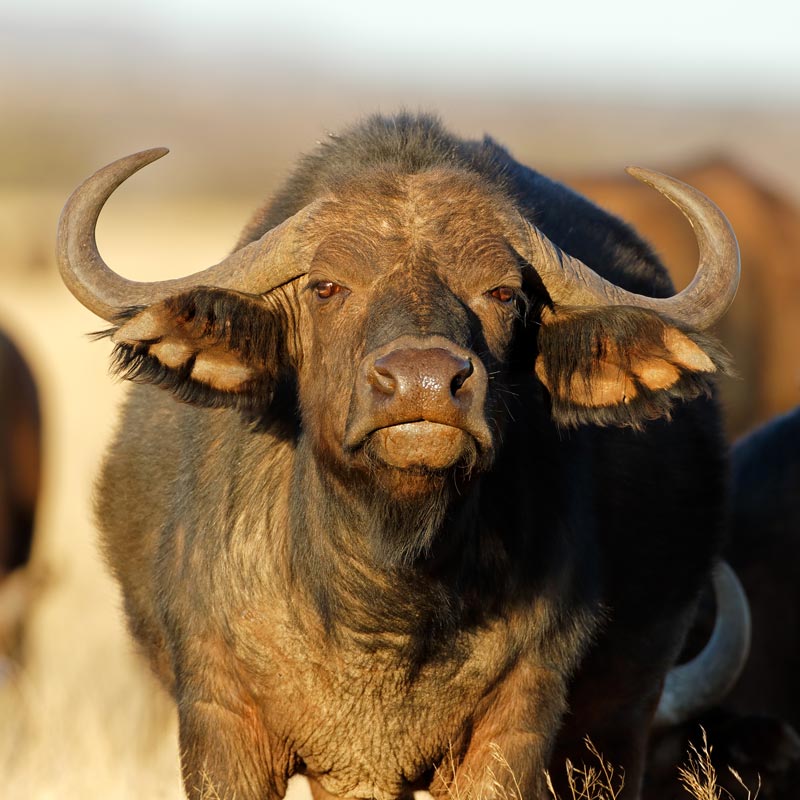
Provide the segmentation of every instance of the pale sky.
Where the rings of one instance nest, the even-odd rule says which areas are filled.
[[[162,57],[228,62],[240,55],[297,63],[367,81],[407,79],[465,86],[501,82],[518,87],[545,88],[557,82],[590,89],[619,86],[687,89],[693,85],[757,97],[775,95],[800,99],[800,4],[795,0],[760,0],[737,4],[734,0],[597,0],[593,2],[485,0],[436,1],[432,0],[355,0],[246,2],[239,0],[51,0],[7,0],[0,8],[0,34],[21,56],[44,61],[79,58],[92,37],[120,45],[119,54],[138,51],[143,62]]]

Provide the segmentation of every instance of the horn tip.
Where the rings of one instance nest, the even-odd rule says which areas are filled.
[[[148,158],[150,162],[157,160],[168,154],[170,151],[168,147],[161,146],[142,151],[140,155]]]
[[[629,175],[637,180],[651,185],[654,179],[662,174],[658,172],[647,168],[630,165],[625,168],[625,170]]]

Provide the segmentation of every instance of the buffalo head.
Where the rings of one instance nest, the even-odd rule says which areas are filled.
[[[167,151],[158,149],[127,157],[99,171],[76,191],[63,212],[59,232],[59,261],[66,284],[87,307],[118,326],[113,333],[119,365],[129,378],[161,384],[184,400],[213,406],[232,405],[258,416],[267,410],[281,381],[296,381],[302,427],[321,463],[336,463],[338,475],[369,474],[369,480],[400,494],[425,491],[448,470],[465,475],[492,463],[513,405],[515,381],[534,372],[549,394],[553,416],[562,424],[593,422],[639,425],[643,419],[666,414],[673,399],[698,394],[724,359],[698,331],[712,326],[731,302],[738,280],[738,253],[733,235],[719,210],[700,193],[671,178],[644,170],[630,170],[678,204],[696,230],[701,261],[693,283],[674,297],[660,299],[634,294],[614,285],[552,243],[518,211],[511,199],[473,175],[441,167],[402,177],[385,170],[343,182],[280,225],[207,270],[182,279],[143,284],[121,278],[103,263],[94,240],[94,226],[103,203],[123,180]]]

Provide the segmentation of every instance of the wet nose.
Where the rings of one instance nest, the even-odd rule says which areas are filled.
[[[415,349],[407,348],[392,351],[375,360],[367,377],[374,391],[389,398],[426,401],[451,402],[459,399],[466,390],[468,382],[475,369],[470,359],[441,348]]]

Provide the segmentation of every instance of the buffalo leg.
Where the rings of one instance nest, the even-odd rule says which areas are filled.
[[[544,800],[548,797],[544,774],[550,748],[549,739],[544,733],[518,733],[494,737],[490,742],[484,741],[470,749],[455,774],[454,784],[451,788],[452,796],[461,796],[488,800],[518,797],[525,800]]]
[[[437,797],[499,798],[518,797],[527,800],[543,800],[550,797],[546,786],[545,773],[553,743],[553,734],[565,709],[565,680],[560,674],[529,664],[518,665],[508,680],[498,687],[486,714],[476,722],[472,736],[460,763],[445,763],[438,768],[430,792]]]
[[[279,772],[275,769],[276,757],[255,713],[245,708],[232,708],[213,701],[194,701],[179,704],[180,741],[182,774],[187,796],[192,800],[212,797],[224,800],[279,800],[285,796],[288,778],[288,767]],[[283,759],[284,767],[289,759]]]

